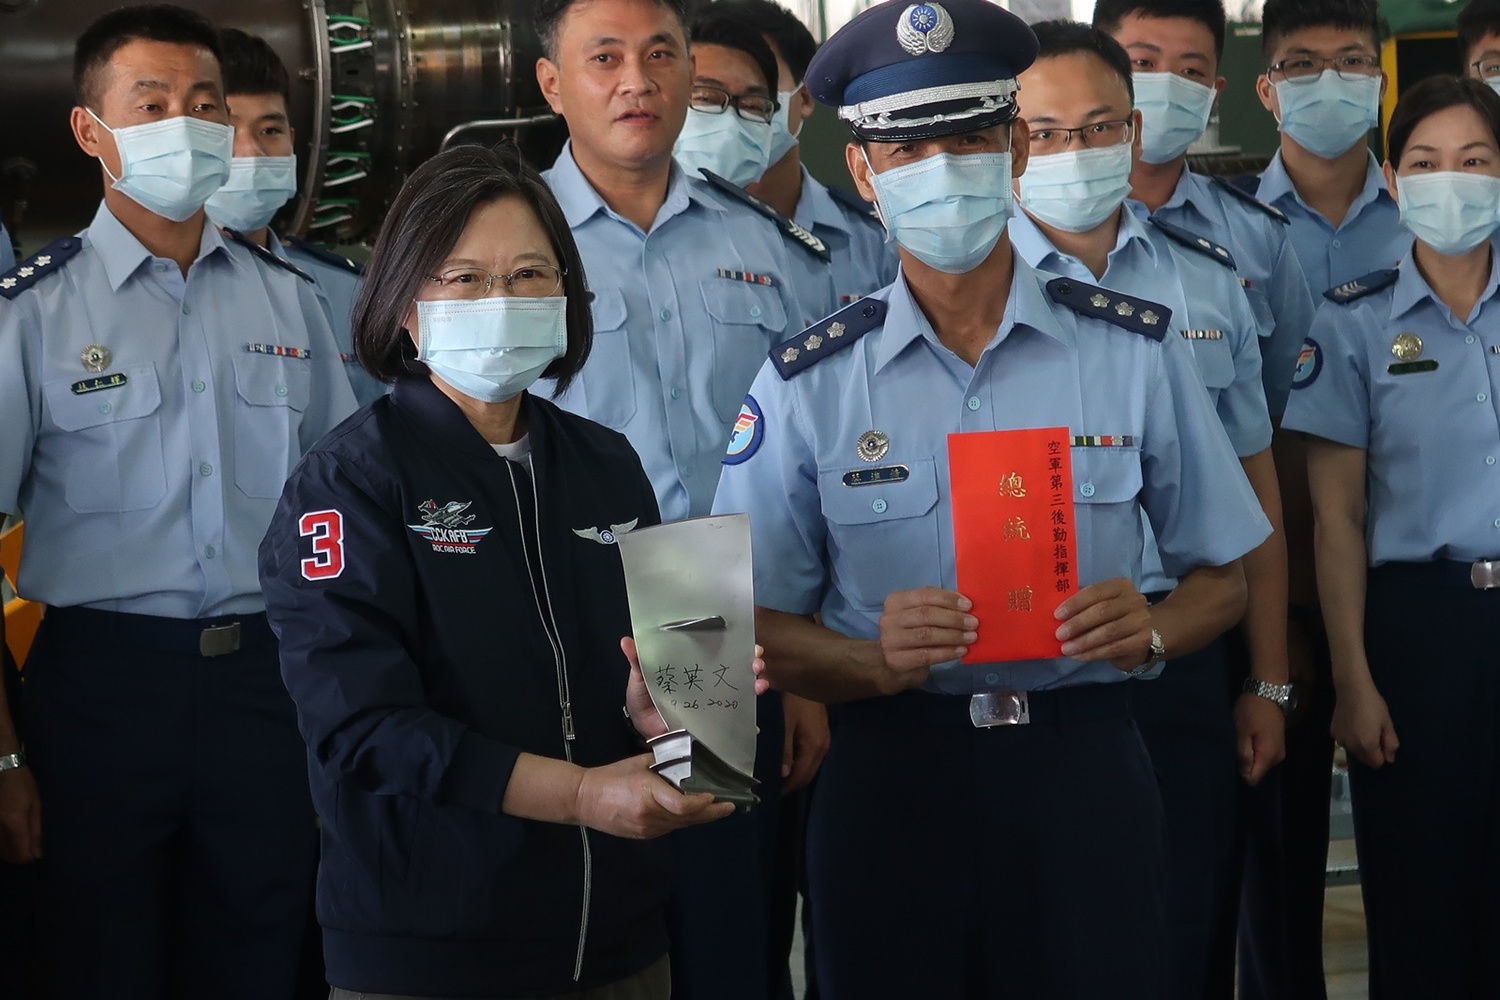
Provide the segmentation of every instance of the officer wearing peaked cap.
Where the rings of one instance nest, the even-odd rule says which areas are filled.
[[[1151,765],[1132,722],[1129,678],[1147,675],[1165,654],[1188,651],[1239,616],[1244,583],[1237,561],[1270,531],[1179,338],[1164,337],[1171,310],[1133,295],[1039,274],[1016,255],[1006,235],[1012,179],[1025,171],[1029,137],[1017,111],[1015,78],[1036,56],[1036,38],[1021,20],[985,0],[873,6],[828,40],[806,73],[811,93],[849,123],[855,136],[845,155],[860,194],[875,201],[900,248],[899,280],[778,345],[752,387],[729,445],[714,510],[752,514],[759,631],[773,684],[845,706],[811,811],[808,859],[819,993],[826,998],[1160,997],[1164,831]],[[951,433],[1068,426],[1072,449],[1079,590],[1058,611],[1061,657],[962,665],[968,645],[1006,625],[977,617],[957,585],[946,440]],[[1186,581],[1169,600],[1150,608],[1130,581],[1140,572],[1142,509],[1152,522],[1166,568]]]

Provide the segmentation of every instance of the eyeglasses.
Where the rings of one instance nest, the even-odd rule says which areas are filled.
[[[504,286],[505,294],[520,297],[539,298],[554,295],[561,287],[565,270],[552,265],[536,264],[524,266],[509,273],[491,273],[482,269],[462,267],[448,269],[427,279],[434,286],[434,297],[442,299],[479,299],[488,295],[494,282],[498,279]]]
[[[1500,78],[1500,55],[1486,55],[1486,56],[1469,64],[1479,75],[1483,79],[1487,81]]]
[[[1075,128],[1039,128],[1030,131],[1030,149],[1034,155],[1047,155],[1065,151],[1076,134],[1085,148],[1102,148],[1131,143],[1134,137],[1134,122],[1130,118],[1098,122]]]
[[[758,95],[734,96],[719,88],[700,86],[694,86],[691,91],[690,102],[693,110],[708,114],[722,114],[732,105],[737,115],[744,120],[765,124],[770,123],[778,107],[778,102],[772,98]]]
[[[1338,76],[1346,80],[1368,78],[1380,74],[1378,57],[1362,54],[1353,54],[1330,57],[1298,56],[1282,60],[1270,65],[1266,75],[1273,83],[1282,80],[1296,84],[1310,83],[1318,78],[1326,68],[1332,68]]]

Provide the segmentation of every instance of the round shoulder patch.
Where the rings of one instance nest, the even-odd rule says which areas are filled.
[[[764,438],[764,418],[761,408],[753,396],[747,395],[740,409],[733,426],[723,464],[728,465],[737,465],[749,460],[758,450]]]
[[[1298,356],[1291,387],[1295,389],[1303,389],[1313,384],[1321,372],[1324,362],[1324,356],[1320,345],[1309,337],[1304,342]]]

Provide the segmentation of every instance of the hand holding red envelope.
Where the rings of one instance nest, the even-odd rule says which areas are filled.
[[[979,618],[978,638],[962,661],[967,664],[1062,657],[1054,613],[1060,604],[1078,590],[1069,428],[1047,428],[954,434],[948,436],[950,480],[958,591],[973,601],[972,614]]]

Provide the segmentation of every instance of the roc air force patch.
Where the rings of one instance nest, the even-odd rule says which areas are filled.
[[[747,395],[735,420],[723,464],[728,465],[737,465],[749,460],[758,450],[764,438],[764,418],[761,408],[753,396]]]
[[[1324,362],[1321,346],[1311,338],[1305,340],[1298,356],[1291,387],[1295,389],[1303,389],[1313,384],[1321,372]]]

